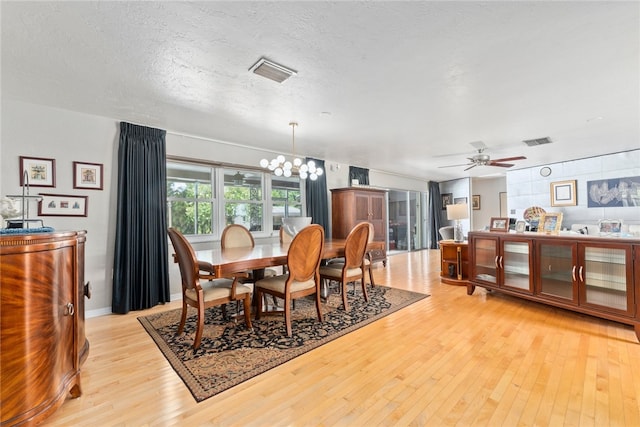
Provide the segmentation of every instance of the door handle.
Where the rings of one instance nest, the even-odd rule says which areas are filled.
[[[576,266],[574,265],[572,269],[572,278],[574,282],[577,280],[576,277]]]
[[[579,271],[579,275],[578,273],[581,282],[584,282],[583,271],[583,266],[580,266]]]

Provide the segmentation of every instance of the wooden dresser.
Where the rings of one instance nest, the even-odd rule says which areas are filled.
[[[88,285],[84,285],[84,246],[87,235],[84,231],[0,235],[0,316],[1,320],[0,353],[0,373],[2,377],[0,388],[1,426],[36,424],[52,414],[64,401],[69,393],[73,397],[81,396],[80,368],[88,355],[89,345],[85,337],[84,318],[84,299],[88,292]]]

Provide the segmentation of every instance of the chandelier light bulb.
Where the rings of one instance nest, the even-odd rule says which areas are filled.
[[[267,159],[260,160],[260,166],[268,169],[273,172],[276,176],[282,176],[289,177],[297,174],[300,179],[310,178],[312,180],[317,180],[317,178],[323,174],[322,168],[316,167],[315,162],[311,160],[305,163],[303,159],[295,156],[295,128],[298,124],[295,122],[290,122],[289,125],[292,126],[292,143],[293,149],[292,154],[293,160],[291,161],[287,160],[284,155],[279,155],[269,162]]]

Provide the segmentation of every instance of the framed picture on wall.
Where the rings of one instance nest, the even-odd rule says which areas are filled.
[[[568,180],[566,181],[552,182],[550,185],[551,202],[551,206],[574,206],[577,204],[576,191],[576,180]]]
[[[20,156],[20,185],[24,187],[27,183],[30,187],[55,187],[55,159],[32,157]]]
[[[73,161],[73,171],[74,175],[73,186],[74,189],[88,189],[103,190],[103,165],[96,163],[79,162]]]
[[[467,197],[460,197],[458,198],[454,198],[454,204],[467,204],[468,202],[468,201]]]
[[[88,196],[67,195],[51,194],[41,194],[42,198],[38,205],[38,216],[68,216],[87,217],[87,204]]]
[[[480,210],[481,206],[481,196],[479,195],[473,195],[472,198],[472,209],[475,210]]]
[[[442,199],[442,210],[446,210],[446,206],[453,203],[453,198],[452,193],[445,193],[441,195]]]

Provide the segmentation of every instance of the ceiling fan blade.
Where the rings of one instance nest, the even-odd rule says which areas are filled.
[[[510,167],[514,166],[514,164],[502,163],[498,163],[494,161],[492,161],[487,164],[489,166],[506,167]]]
[[[478,165],[475,163],[472,164],[472,165],[465,169],[463,170],[466,171],[470,169],[475,167],[476,166]]]
[[[501,158],[492,160],[492,162],[502,162],[506,161],[523,160],[527,158],[523,156],[515,156],[517,157]]]
[[[454,167],[467,166],[472,163],[466,163],[464,164],[459,164],[453,165],[441,166],[438,168],[447,168]]]

